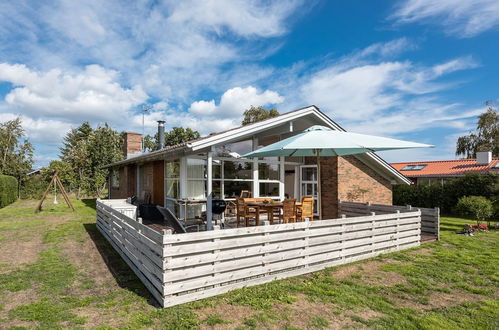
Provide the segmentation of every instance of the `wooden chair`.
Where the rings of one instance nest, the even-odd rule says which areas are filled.
[[[283,211],[282,218],[284,223],[295,222],[296,222],[297,218],[296,213],[296,200],[294,199],[285,199],[283,202]]]
[[[248,207],[243,198],[237,198],[236,202],[237,210],[237,216],[236,214],[237,222],[237,227],[239,227],[240,221],[243,217],[245,224],[247,228],[249,225],[249,220],[251,219],[255,219],[255,225],[258,226],[259,224],[259,207],[256,206]]]
[[[304,221],[305,218],[309,218],[311,222],[312,221],[314,220],[313,203],[314,202],[313,197],[309,196],[303,196],[302,199],[301,204],[297,206],[297,216],[299,220],[300,221]]]
[[[242,190],[240,194],[240,197],[243,198],[251,198],[251,191],[247,190]]]

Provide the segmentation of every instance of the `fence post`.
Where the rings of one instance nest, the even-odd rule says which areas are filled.
[[[437,240],[440,240],[440,211],[439,207],[435,207],[435,211],[437,219],[436,222],[436,228],[437,236]]]
[[[166,255],[165,251],[172,247],[171,241],[169,242],[165,239],[169,236],[173,235],[173,231],[170,229],[163,229],[162,231],[163,236],[163,240],[164,242],[168,242],[163,244],[163,251],[162,255],[163,259],[163,275],[164,279],[162,280],[163,284],[163,300],[163,304],[166,305],[168,300],[172,295],[168,295],[164,293],[165,292],[167,287],[173,283],[171,281],[167,281],[168,275],[171,271],[171,262],[172,258],[171,256],[165,257],[164,256]]]
[[[304,243],[304,258],[305,268],[309,268],[309,233],[310,219],[306,218],[304,221],[305,223],[305,227],[304,231],[306,235],[305,234]]]
[[[396,210],[397,217],[396,222],[396,249],[397,251],[399,250],[399,246],[400,228],[400,210]]]
[[[375,227],[375,212],[371,212],[371,218],[372,216],[371,225],[371,251],[374,255],[375,251],[374,233]]]
[[[139,224],[142,224],[143,222],[142,218],[140,217],[138,217],[137,220]],[[138,227],[138,233],[141,234],[142,232],[140,225]]]
[[[345,240],[344,242],[345,230],[345,224],[346,223],[342,222],[341,227],[341,239],[340,244],[341,242],[340,256],[343,264],[345,259],[344,250],[344,246]],[[346,215],[344,214],[342,214],[342,219],[346,219]]]
[[[213,278],[215,278],[220,275],[220,271],[219,273],[216,268],[220,263],[220,261],[215,259],[215,260],[213,263],[214,272],[212,275]],[[214,233],[218,233],[220,230],[220,225],[214,225],[213,227],[212,225],[213,231]],[[212,254],[217,255],[220,253],[220,249],[214,249],[212,252]],[[217,236],[215,236],[212,241],[215,243],[220,241],[220,238]],[[214,284],[214,287],[218,287],[221,285],[219,284]]]
[[[270,221],[267,220],[263,222],[263,225],[265,229],[263,234],[264,238],[263,247],[264,252],[262,256],[263,257],[262,264],[263,267],[265,271],[265,276],[269,275],[268,267],[267,269],[268,264],[267,259],[269,255],[268,246],[269,246],[270,234],[268,231],[270,228]]]

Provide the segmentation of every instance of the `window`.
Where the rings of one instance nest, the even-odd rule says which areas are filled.
[[[240,142],[229,143],[222,146],[218,146],[215,148],[214,157],[223,157],[238,158],[243,155],[252,151],[253,140],[238,141]]]
[[[223,181],[224,194],[225,198],[234,198],[239,197],[242,190],[247,190],[251,191],[252,189],[252,182],[250,181]]]
[[[166,194],[166,198],[176,199],[180,197],[179,187],[180,165],[179,160],[174,160],[172,161],[167,161],[165,164],[165,178]]]
[[[403,168],[400,170],[405,171],[416,171],[421,170],[427,166],[427,164],[410,164],[412,165],[407,165]]]
[[[120,187],[120,176],[119,169],[113,169],[111,173],[111,187],[114,189],[119,189]]]
[[[224,179],[252,179],[252,163],[248,162],[240,161],[224,161],[224,165],[223,169]]]
[[[260,196],[263,197],[279,197],[279,183],[268,183],[264,182],[266,183],[261,183],[259,184]]]
[[[260,163],[258,164],[259,180],[279,180],[279,164]]]
[[[186,193],[189,198],[201,199],[206,198],[206,160],[202,159],[191,158],[187,158],[187,189]]]

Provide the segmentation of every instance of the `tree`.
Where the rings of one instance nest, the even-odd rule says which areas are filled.
[[[488,107],[487,111],[480,115],[478,119],[476,132],[470,132],[468,135],[459,137],[456,146],[456,155],[463,155],[467,158],[476,158],[477,151],[492,151],[494,157],[499,157],[499,114],[496,107],[490,102],[486,102]]]
[[[170,131],[165,132],[164,146],[171,146],[175,145],[200,138],[200,133],[197,131],[190,128],[177,127],[173,127]],[[144,138],[144,145],[145,149],[150,151],[157,150],[158,142],[158,132],[153,137],[147,134]]]
[[[88,158],[90,165],[90,189],[95,195],[99,197],[105,189],[109,172],[107,168],[101,168],[103,166],[123,159],[122,148],[122,144],[123,142],[121,134],[114,130],[106,123],[104,125],[99,127],[92,132],[89,137],[87,146],[88,150]]]
[[[70,130],[65,137],[63,142],[64,146],[61,149],[61,160],[69,165],[71,169],[70,173],[68,174],[71,178],[68,180],[70,183],[70,190],[77,188],[77,198],[79,199],[83,190],[90,190],[90,185],[91,171],[90,166],[88,144],[89,137],[93,134],[93,129],[87,121],[78,127]]]
[[[246,125],[262,121],[271,118],[276,117],[280,115],[278,111],[274,108],[268,110],[266,109],[262,106],[256,107],[252,106],[244,112],[243,115],[242,125]]]
[[[17,118],[0,124],[0,174],[13,176],[17,178],[19,183],[19,187],[18,196],[21,188],[26,179],[26,174],[32,170],[33,162],[33,153],[34,149],[31,143],[27,139],[23,139],[25,135],[25,132],[22,126],[22,121],[19,117]]]
[[[68,175],[63,178],[77,188],[77,197],[80,198],[83,191],[98,196],[102,194],[106,186],[108,170],[101,167],[105,165],[123,159],[122,148],[123,139],[121,134],[114,130],[106,123],[102,126],[92,129],[88,122],[85,122],[78,127],[71,130],[66,136],[64,140],[64,145],[61,149],[61,160],[69,165],[71,170]]]

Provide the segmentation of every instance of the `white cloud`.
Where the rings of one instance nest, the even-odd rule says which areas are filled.
[[[476,67],[476,63],[469,57],[462,57],[432,66],[427,67],[414,64],[408,61],[370,61],[362,60],[356,63],[351,61],[346,66],[344,62],[332,64],[306,77],[300,89],[300,97],[307,102],[319,105],[337,119],[360,121],[380,116],[396,109],[398,113],[404,113],[409,106],[408,104],[411,98],[449,88],[450,84],[437,81],[443,76],[452,72]],[[354,55],[354,59],[359,57]]]
[[[100,121],[111,120],[123,115],[132,108],[145,101],[148,97],[139,85],[132,88],[123,88],[118,81],[118,73],[113,70],[107,70],[98,65],[88,65],[82,71],[73,74],[54,69],[47,72],[34,71],[23,65],[16,64],[0,63],[0,81],[9,82],[14,86],[5,97],[5,101],[11,110],[28,115],[35,118],[41,117],[62,118],[73,121],[85,119],[102,120]]]
[[[224,118],[241,119],[243,112],[251,106],[262,106],[278,104],[283,102],[284,98],[274,91],[267,90],[260,92],[254,86],[249,86],[244,88],[240,87],[231,88],[224,93],[221,97],[219,105],[215,105],[215,100],[207,101],[198,101],[191,104],[189,111],[191,114],[205,116],[215,116],[219,118]]]
[[[249,36],[253,35],[267,37],[280,35],[285,32],[285,27],[281,17],[286,17],[296,9],[303,1],[274,2],[258,1],[232,0],[193,0],[179,2],[175,5],[170,20],[177,23],[184,24],[190,24],[194,23],[211,27],[218,33],[222,33],[222,29],[227,28],[239,35],[245,36]]]
[[[65,70],[84,63],[97,63],[106,68],[112,68],[122,73],[124,82],[128,85],[141,85],[148,94],[163,99],[172,99],[184,101],[204,88],[221,91],[230,88],[235,76],[241,75],[248,79],[248,73],[238,71],[235,64],[260,58],[277,51],[276,42],[265,43],[266,38],[281,36],[287,32],[290,16],[303,6],[304,2],[300,0],[282,2],[276,1],[213,0],[207,1],[193,0],[177,2],[173,1],[144,1],[126,2],[115,0],[61,1],[54,3],[45,3],[36,1],[21,0],[0,5],[0,51],[6,61],[23,63],[47,71],[56,67]],[[234,69],[231,79],[219,79],[219,75],[225,75]],[[262,74],[255,74],[254,78],[246,80],[245,85],[253,82]],[[265,73],[266,69],[254,68],[253,72]]]
[[[390,18],[399,23],[412,23],[417,22],[443,25],[449,33],[454,34],[460,37],[471,37],[493,28],[499,27],[499,1],[495,0],[406,0],[398,6]]]
[[[25,116],[21,116],[22,121],[22,125],[25,130],[26,136],[31,142],[59,147],[62,139],[72,126],[70,123],[58,120],[44,119],[35,119]],[[0,122],[12,120],[18,117],[18,115],[11,113],[4,113],[0,112]]]

